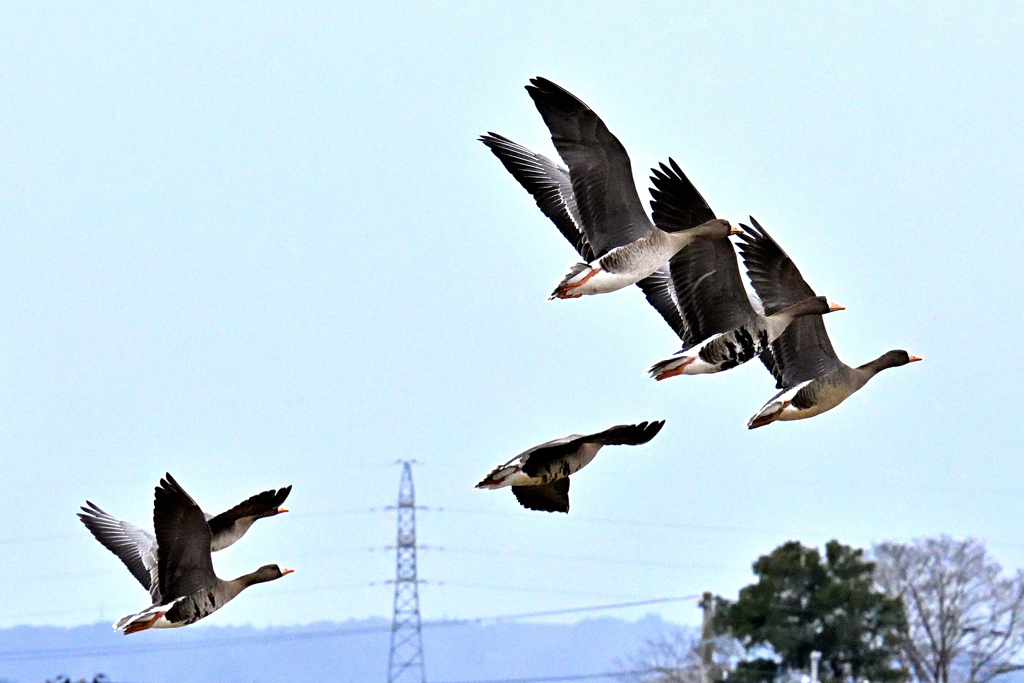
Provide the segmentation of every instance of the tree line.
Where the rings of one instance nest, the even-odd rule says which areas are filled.
[[[830,540],[822,551],[790,540],[752,563],[756,581],[740,590],[736,600],[714,597],[713,634],[702,641],[680,632],[646,642],[636,657],[622,664],[622,679],[631,683],[776,683],[787,680],[805,680],[814,658],[818,680],[848,683],[988,683],[998,677],[1024,668],[1024,570],[1008,577],[976,539],[957,540],[945,536],[902,543],[888,542],[875,545],[869,552]],[[704,646],[713,649],[714,658],[700,657]]]

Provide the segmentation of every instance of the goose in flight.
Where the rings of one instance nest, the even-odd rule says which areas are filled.
[[[533,195],[538,205],[580,253],[585,261],[574,264],[549,298],[571,298],[614,291],[637,283],[646,291],[643,281],[664,267],[674,253],[694,241],[722,239],[738,231],[726,221],[711,217],[710,221],[676,226],[671,233],[655,227],[645,213],[634,184],[629,157],[625,149],[600,118],[585,104],[566,90],[544,78],[534,78],[526,88],[550,131],[553,143],[568,169],[497,134],[490,133],[480,138],[519,182]]]
[[[155,603],[159,599],[157,538],[143,528],[114,517],[88,500],[77,516],[101,544],[117,556],[150,594]],[[203,513],[211,531],[211,551],[215,552],[230,546],[244,535],[256,520],[287,512],[282,506],[292,487],[288,486],[281,489],[264,491],[215,516]]]
[[[672,357],[655,363],[649,370],[650,375],[659,381],[676,375],[714,373],[733,368],[758,356],[795,320],[802,316],[827,314],[844,308],[824,297],[811,295],[767,316],[756,312],[743,285],[734,246],[728,239],[695,241],[675,254],[669,264],[673,297],[682,320],[683,349]],[[679,226],[714,215],[672,158],[652,171],[652,211],[656,225],[668,232]]]
[[[903,350],[892,350],[861,366],[851,367],[842,362],[835,353],[820,316],[812,315],[796,319],[760,357],[776,379],[778,392],[746,423],[749,429],[758,428],[779,420],[797,420],[812,417],[834,408],[862,387],[880,371],[921,360]],[[815,294],[793,262],[752,216],[752,228],[745,226],[740,250],[754,289],[764,305],[766,315],[776,313]]]
[[[123,617],[115,623],[114,628],[128,634],[152,628],[169,628],[185,626],[206,617],[222,607],[248,586],[277,579],[293,571],[274,564],[261,567],[256,571],[231,580],[217,578],[212,566],[211,549],[213,534],[202,510],[168,472],[155,489],[154,504],[154,524],[157,546],[156,598],[148,609]]]
[[[475,488],[494,489],[511,486],[513,494],[522,506],[532,510],[568,513],[570,476],[590,463],[602,447],[608,445],[640,445],[651,441],[664,425],[664,420],[628,425],[618,425],[597,433],[586,435],[574,434],[549,441],[528,449],[492,471]]]

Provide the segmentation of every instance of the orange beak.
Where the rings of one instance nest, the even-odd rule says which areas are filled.
[[[924,360],[920,357],[910,355],[909,358],[909,362],[912,362]]]
[[[288,512],[289,510],[285,508],[278,508],[277,513],[279,514]]]
[[[730,235],[740,235],[745,234],[743,230],[741,228],[733,226],[730,231]]]
[[[829,308],[831,312],[846,310],[846,307],[842,305],[832,301]]]
[[[281,569],[282,575],[290,574],[288,573],[292,573],[296,570],[289,568],[283,568]]]

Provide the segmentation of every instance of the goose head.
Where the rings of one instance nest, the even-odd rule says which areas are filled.
[[[710,239],[723,239],[732,234],[742,234],[742,230],[738,228],[733,227],[728,220],[720,219],[714,219],[689,229],[690,230],[681,231],[691,237]]]
[[[295,570],[288,568],[282,568],[276,564],[264,565],[254,572],[243,577],[246,586],[266,582],[278,579],[285,575],[293,572]]]
[[[866,370],[874,374],[888,368],[903,366],[909,363],[922,360],[922,358],[911,355],[906,350],[891,350],[876,359],[860,367],[859,369]]]
[[[922,358],[911,355],[906,350],[891,350],[879,358],[884,368],[897,367],[913,362],[922,360]]]

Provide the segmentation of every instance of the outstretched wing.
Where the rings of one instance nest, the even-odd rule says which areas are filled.
[[[665,424],[665,420],[660,420],[629,425],[618,425],[597,433],[582,437],[580,441],[600,443],[604,445],[641,445],[649,442],[657,435]]]
[[[535,152],[496,133],[491,132],[479,138],[501,162],[513,176],[532,196],[543,214],[549,218],[585,261],[593,261],[594,255],[583,231],[572,188],[569,171],[545,156]]]
[[[153,554],[156,541],[154,536],[140,527],[118,519],[107,513],[88,500],[77,515],[83,523],[100,543],[119,558],[132,574],[147,591],[151,590],[152,583],[150,571],[152,560],[147,561]]]
[[[669,166],[661,163],[658,169],[652,169],[651,180],[654,186],[651,191],[652,198],[651,205],[657,227],[667,232],[675,232],[695,227],[716,218],[715,214],[707,202],[673,159],[669,157]]]
[[[618,425],[597,433],[586,435],[575,435],[551,441],[535,447],[522,455],[522,471],[527,475],[532,477],[545,470],[555,461],[571,456],[579,451],[585,444],[618,445],[639,445],[649,442],[663,427],[665,421],[655,421],[629,425]]]
[[[795,264],[755,219],[751,217],[752,227],[742,226],[746,234],[740,236],[740,249],[750,280],[765,309],[765,315],[771,315],[816,294],[803,278]],[[843,366],[835,352],[820,315],[808,315],[795,319],[772,345],[770,354],[762,354],[762,361],[777,380],[777,389],[789,388]]]
[[[757,316],[744,289],[734,247],[729,239],[696,239],[677,253],[670,261],[670,271],[676,299],[684,326],[683,340],[685,347],[689,348],[716,334],[727,332],[755,320]],[[715,218],[714,213],[674,160],[670,158],[669,163],[652,170],[651,206],[656,226],[668,233],[688,229]]]
[[[292,487],[289,486],[278,490],[268,490],[255,495],[224,512],[207,520],[212,535],[217,535],[233,525],[236,520],[247,517],[259,517],[277,509],[281,506],[290,493]]]
[[[586,437],[578,434],[573,434],[537,445],[517,456],[524,474],[533,478],[554,462],[571,456],[577,452],[585,441]]]
[[[669,265],[666,264],[653,274],[638,282],[637,286],[642,290],[647,301],[661,316],[673,331],[682,339],[685,333],[686,326],[681,313],[672,282],[672,277]]]
[[[791,259],[757,221],[751,217],[752,227],[741,225],[745,232],[740,238],[742,242],[740,249],[750,280],[764,307],[766,316],[775,314],[792,305],[816,295],[813,289],[808,285]]]
[[[217,581],[212,564],[211,551],[211,532],[202,510],[168,472],[155,490],[154,505],[154,525],[158,546],[158,560],[161,602],[165,603],[213,586]]]
[[[645,213],[634,184],[629,157],[625,149],[597,115],[585,104],[566,90],[546,79],[537,77],[526,88],[551,133],[553,143],[568,168],[583,229],[596,257],[602,256],[612,249],[636,241],[652,232],[652,224]]]
[[[512,491],[519,503],[524,507],[531,510],[569,513],[569,495],[570,479],[566,477],[545,485],[535,486],[512,486]]]

